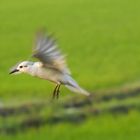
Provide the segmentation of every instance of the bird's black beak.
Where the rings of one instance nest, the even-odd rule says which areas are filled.
[[[13,70],[8,74],[12,74],[19,71],[18,69],[15,69]]]

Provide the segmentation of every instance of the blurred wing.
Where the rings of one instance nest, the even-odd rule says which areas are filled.
[[[37,35],[35,47],[33,51],[33,55],[34,57],[39,59],[43,64],[43,66],[50,68],[52,68],[65,73],[70,74],[70,72],[67,67],[66,65],[65,56],[61,54],[60,50],[58,50],[57,45],[54,39],[50,36],[45,36],[45,33],[43,32],[39,32]]]

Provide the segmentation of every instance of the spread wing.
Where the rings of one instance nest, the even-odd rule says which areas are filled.
[[[37,33],[37,35],[34,49],[33,50],[33,57],[37,58],[42,62],[43,66],[47,68],[51,68],[59,71],[65,73],[70,74],[70,72],[66,65],[65,57],[58,48],[57,45],[56,41],[50,36],[49,35],[45,35],[45,33],[44,32],[41,32]]]

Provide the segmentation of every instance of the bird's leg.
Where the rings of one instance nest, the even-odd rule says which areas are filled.
[[[56,94],[57,100],[59,97],[60,89],[59,91],[61,84],[59,84],[57,88]]]
[[[57,84],[53,92],[53,99],[54,99],[57,93],[57,89],[59,85]]]

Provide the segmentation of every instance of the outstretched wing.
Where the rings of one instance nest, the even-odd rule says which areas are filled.
[[[40,32],[38,32],[37,35],[34,49],[33,50],[33,57],[38,58],[42,63],[44,67],[51,68],[59,71],[65,73],[70,74],[70,72],[66,65],[65,57],[57,47],[57,43],[56,42],[52,37],[53,36],[45,35],[46,34],[42,31]]]

